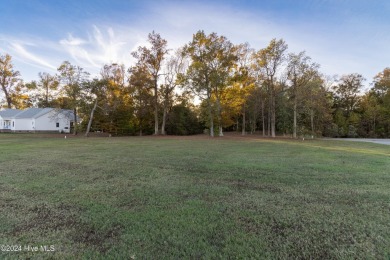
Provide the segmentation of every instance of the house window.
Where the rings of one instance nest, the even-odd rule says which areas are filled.
[[[57,121],[56,125],[57,129],[59,127],[59,123]]]
[[[15,123],[13,120],[12,124],[13,122],[12,126],[14,127]]]

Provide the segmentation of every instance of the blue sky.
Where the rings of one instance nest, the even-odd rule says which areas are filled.
[[[377,73],[390,66],[390,0],[273,0],[187,1],[163,0],[159,1],[103,0],[0,0],[0,54],[9,53],[13,58],[15,67],[26,81],[37,79],[39,72],[55,73],[58,66],[65,60],[82,67],[92,74],[97,74],[103,65],[110,62],[123,63],[128,66],[133,63],[130,53],[140,45],[146,45],[147,34],[154,30],[167,40],[170,48],[174,49],[190,41],[193,33],[201,29],[207,33],[216,32],[227,37],[235,44],[249,42],[254,49],[265,48],[272,38],[283,38],[289,46],[289,52],[299,52],[304,50],[313,60],[321,65],[321,71],[328,75],[355,73],[362,73],[367,79],[367,85]]]

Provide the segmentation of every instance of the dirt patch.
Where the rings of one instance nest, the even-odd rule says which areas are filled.
[[[76,243],[81,243],[96,248],[99,252],[104,253],[111,247],[116,244],[120,237],[123,226],[119,225],[115,225],[109,229],[104,231],[98,230],[88,225],[80,225],[71,235],[71,239]]]
[[[82,209],[71,205],[61,204],[56,207],[50,207],[46,204],[43,203],[27,209],[20,207],[15,207],[15,205],[10,205],[14,208],[17,208],[20,213],[25,215],[23,222],[15,226],[8,234],[8,235],[16,237],[24,236],[25,233],[41,234],[43,236],[56,232],[61,231],[72,241],[77,244],[83,244],[89,247],[93,247],[98,251],[104,253],[110,248],[110,245],[116,244],[123,228],[121,225],[116,225],[106,230],[99,230],[86,223],[82,222],[79,216]]]
[[[233,180],[235,181],[231,181],[231,186],[238,190],[252,190],[263,191],[273,193],[278,193],[282,191],[281,189],[273,185],[257,183],[253,183],[245,180]]]
[[[54,230],[60,230],[69,229],[78,225],[79,225],[78,215],[79,209],[73,206],[66,205],[62,204],[55,208],[51,208],[45,204],[39,204],[27,210],[25,216],[32,216],[23,222],[15,227],[11,232],[12,236],[17,236],[25,232],[31,231],[35,231],[43,233],[50,232]]]

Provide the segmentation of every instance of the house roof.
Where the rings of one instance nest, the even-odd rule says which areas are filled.
[[[38,118],[43,115],[48,113],[54,109],[52,108],[30,108],[25,110],[20,113],[17,114],[13,117],[18,118]]]
[[[23,110],[15,109],[4,109],[6,110],[1,110],[0,112],[0,116],[4,118],[7,118],[14,117],[18,114],[22,112],[23,112]]]
[[[61,113],[67,117],[70,121],[73,121],[74,119],[74,111],[72,110],[61,109],[60,112]],[[79,118],[77,115],[77,120],[79,120]]]
[[[73,111],[71,110],[62,109],[48,108],[29,108],[25,110],[13,109],[7,109],[0,111],[0,116],[3,118],[25,119],[27,118],[30,119],[35,119],[40,117],[50,112],[55,111],[56,111],[54,115],[61,114],[62,114],[70,120],[72,121],[74,116]]]

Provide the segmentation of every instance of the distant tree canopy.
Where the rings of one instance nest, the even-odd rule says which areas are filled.
[[[86,130],[86,134],[96,131],[119,135],[142,135],[153,134],[188,135],[206,132],[211,136],[218,135],[223,137],[223,131],[237,131],[243,135],[258,132],[264,136],[286,135],[295,138],[307,136],[360,137],[390,137],[390,68],[385,68],[374,77],[370,89],[363,91],[365,79],[359,72],[332,78],[321,73],[319,65],[303,51],[299,53],[287,53],[289,45],[282,39],[274,39],[266,46],[253,48],[247,43],[235,45],[224,36],[213,33],[207,34],[203,31],[196,32],[188,43],[175,50],[169,50],[167,41],[154,31],[147,37],[148,45],[138,47],[136,51],[131,53],[136,62],[128,68],[120,64],[107,64],[102,67],[100,76],[92,79],[84,69],[67,61],[61,63],[55,76],[41,71],[36,81],[24,82],[19,71],[15,70],[10,54],[0,54],[0,90],[1,104],[2,108],[54,107],[72,109],[75,116],[74,134],[79,130]]]

